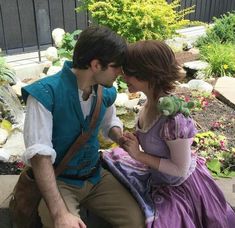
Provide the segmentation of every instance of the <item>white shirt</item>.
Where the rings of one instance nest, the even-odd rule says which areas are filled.
[[[43,105],[30,95],[29,94],[27,101],[25,121],[24,128],[24,139],[26,150],[22,157],[24,162],[28,165],[30,165],[30,160],[34,155],[38,154],[47,156],[51,156],[52,163],[54,163],[56,157],[56,153],[53,148],[52,141],[52,122],[53,116]],[[104,136],[107,138],[110,129],[115,126],[120,127],[123,131],[123,125],[119,118],[116,115],[116,109],[113,103],[113,105],[107,108],[104,118],[101,124],[101,128]],[[83,91],[79,90],[80,103],[84,118],[90,113],[91,105],[93,101],[95,94],[93,90],[91,94],[85,102],[82,98]]]

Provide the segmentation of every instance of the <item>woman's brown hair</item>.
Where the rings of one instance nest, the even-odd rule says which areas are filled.
[[[152,86],[156,92],[155,96],[160,92],[168,93],[173,90],[175,86],[175,82],[181,80],[184,75],[182,72],[182,69],[176,60],[175,56],[173,52],[168,45],[161,41],[151,40],[147,40],[145,41],[139,41],[128,46],[128,49],[126,61],[123,66],[124,73],[128,76],[133,76],[140,80],[148,81],[151,88]]]

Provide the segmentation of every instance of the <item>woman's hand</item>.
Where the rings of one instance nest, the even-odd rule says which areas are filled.
[[[139,156],[141,153],[140,149],[139,148],[139,143],[137,138],[134,134],[129,132],[125,132],[123,135],[124,139],[125,139],[122,145],[122,148],[126,151],[127,151],[130,156],[135,159],[138,160]]]

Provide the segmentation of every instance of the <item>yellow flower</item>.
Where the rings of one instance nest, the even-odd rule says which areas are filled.
[[[228,69],[228,65],[226,64],[224,64],[223,67],[225,70]]]

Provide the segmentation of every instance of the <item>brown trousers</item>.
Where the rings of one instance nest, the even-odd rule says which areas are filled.
[[[135,200],[128,191],[128,190],[121,185],[113,176],[110,172],[106,170],[102,170],[101,175],[101,180],[98,184],[94,185],[87,181],[85,182],[83,187],[80,188],[75,186],[67,185],[60,181],[57,182],[59,190],[68,208],[72,214],[79,216],[79,207],[80,205],[88,209],[111,224],[114,228],[141,228],[145,227],[144,222],[144,216]],[[46,205],[44,201],[42,200],[39,206],[39,214],[41,218],[44,228],[53,228],[53,223]]]

